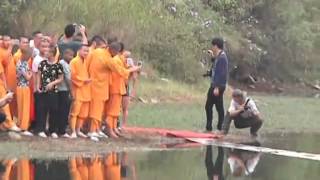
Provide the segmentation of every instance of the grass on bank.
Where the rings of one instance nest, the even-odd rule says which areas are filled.
[[[138,92],[138,96],[150,101],[146,104],[136,101],[130,105],[129,124],[133,126],[155,127],[181,129],[203,130],[205,125],[205,114],[204,105],[205,103],[207,90],[205,85],[193,86],[172,81],[166,82],[159,80],[152,80],[142,79],[139,84]],[[263,132],[284,131],[304,132],[307,131],[317,132],[320,128],[320,124],[318,122],[318,118],[320,103],[319,99],[298,97],[263,95],[255,95],[254,98],[264,118],[264,125],[262,129]],[[230,97],[229,93],[226,93],[225,98],[225,111],[228,107],[230,102]],[[214,110],[214,125],[217,121],[217,115]],[[156,103],[151,103],[152,98],[160,100]]]

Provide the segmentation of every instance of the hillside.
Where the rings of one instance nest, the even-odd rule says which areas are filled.
[[[104,36],[115,35],[122,41],[126,43],[128,48],[134,52],[135,57],[144,61],[152,75],[159,75],[190,83],[195,83],[203,80],[201,75],[209,66],[206,51],[210,46],[210,40],[215,36],[222,36],[226,41],[227,45],[226,49],[230,58],[230,71],[231,79],[237,83],[267,82],[274,84],[305,82],[313,82],[319,78],[320,72],[319,58],[320,53],[317,48],[320,44],[320,1],[316,0],[186,0],[107,0],[2,0],[0,4],[0,17],[1,21],[0,34],[9,34],[17,37],[23,34],[29,34],[36,29],[53,34],[61,34],[65,24],[75,22],[84,24],[88,27],[89,35],[100,34]]]

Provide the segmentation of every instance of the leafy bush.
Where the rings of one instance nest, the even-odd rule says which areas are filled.
[[[308,72],[308,78],[316,78],[315,72],[319,71],[318,59],[319,55],[318,47],[320,43],[320,29],[319,25],[320,1],[315,0],[201,0],[124,0],[3,0],[0,3],[0,17],[1,21],[0,34],[7,33],[16,36],[28,34],[35,30],[39,30],[50,33],[61,34],[65,24],[74,22],[85,24],[88,28],[91,36],[95,34],[100,34],[104,36],[115,35],[131,49],[136,57],[143,60],[157,70],[163,76],[168,76],[179,80],[193,83],[200,80],[200,74],[204,71],[199,62],[204,56],[204,50],[210,47],[210,41],[213,36],[221,36],[225,38],[231,66],[244,62],[248,63],[257,68],[265,65],[267,60],[270,67],[265,67],[267,74],[279,68],[280,76],[286,76],[282,73],[289,72],[291,76],[301,76],[301,72]],[[284,72],[280,69],[290,69]]]

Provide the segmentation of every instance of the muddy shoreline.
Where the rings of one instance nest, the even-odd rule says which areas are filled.
[[[203,145],[188,142],[184,139],[164,137],[156,134],[130,134],[126,133],[123,138],[115,139],[102,139],[98,143],[87,139],[67,139],[63,138],[55,139],[49,138],[45,139],[38,137],[23,137],[20,139],[13,139],[6,133],[2,132],[0,135],[0,159],[5,158],[19,158],[23,157],[45,159],[65,159],[67,158],[81,155],[90,157],[94,155],[104,155],[111,152],[150,151],[158,150],[157,151],[181,149],[186,149],[194,147],[200,147]],[[246,143],[258,141],[263,145],[276,144],[284,143],[288,137],[299,136],[300,133],[279,132],[267,133],[263,133],[256,139],[252,139],[247,132],[233,132],[217,141],[237,143]],[[291,147],[282,147],[289,150]],[[280,148],[282,146],[274,146]],[[320,136],[318,132],[316,135]],[[313,152],[316,153],[320,153],[320,152]]]

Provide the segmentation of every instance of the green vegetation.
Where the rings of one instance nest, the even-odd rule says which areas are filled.
[[[142,80],[139,87],[143,91],[137,94],[150,102],[147,105],[140,102],[132,103],[129,118],[129,124],[136,126],[157,127],[179,129],[190,129],[200,131],[204,129],[205,121],[205,113],[204,108],[206,92],[204,88],[192,90],[193,87],[186,85],[186,84],[178,86],[171,85],[164,82],[153,83],[153,86],[150,86],[149,82]],[[304,132],[306,131],[317,132],[320,127],[316,117],[318,117],[318,108],[320,105],[320,100],[311,98],[285,97],[266,95],[254,95],[253,98],[255,99],[264,119],[264,125],[261,132],[272,132],[276,131],[293,132]],[[173,92],[175,94],[167,95],[167,99],[165,99],[162,92],[159,93],[158,87],[162,86],[167,92]],[[225,108],[229,107],[230,97],[227,91],[225,102]],[[150,103],[151,98],[163,100],[156,104]],[[214,113],[214,123],[216,123],[217,117],[215,110]],[[148,94],[144,93],[145,87],[149,93]],[[176,99],[171,98],[176,96]],[[233,129],[232,129],[232,131],[238,131]]]
[[[75,22],[85,24],[88,28],[90,37],[95,34],[102,34],[103,36],[116,35],[132,49],[136,57],[143,60],[153,67],[162,75],[184,82],[196,82],[200,80],[200,75],[204,70],[199,61],[207,59],[204,50],[210,46],[210,39],[214,36],[223,36],[227,42],[227,48],[230,58],[231,65],[243,65],[249,67],[247,71],[255,76],[272,80],[276,78],[285,81],[301,78],[313,80],[318,78],[320,67],[317,62],[319,55],[318,47],[320,43],[320,25],[319,21],[320,5],[318,0],[200,0],[192,0],[188,1],[176,0],[124,0],[120,1],[114,0],[9,0],[2,0],[0,4],[0,17],[1,21],[0,34],[8,33],[15,36],[23,34],[29,34],[33,31],[39,29],[45,32],[61,34],[65,24]]]

